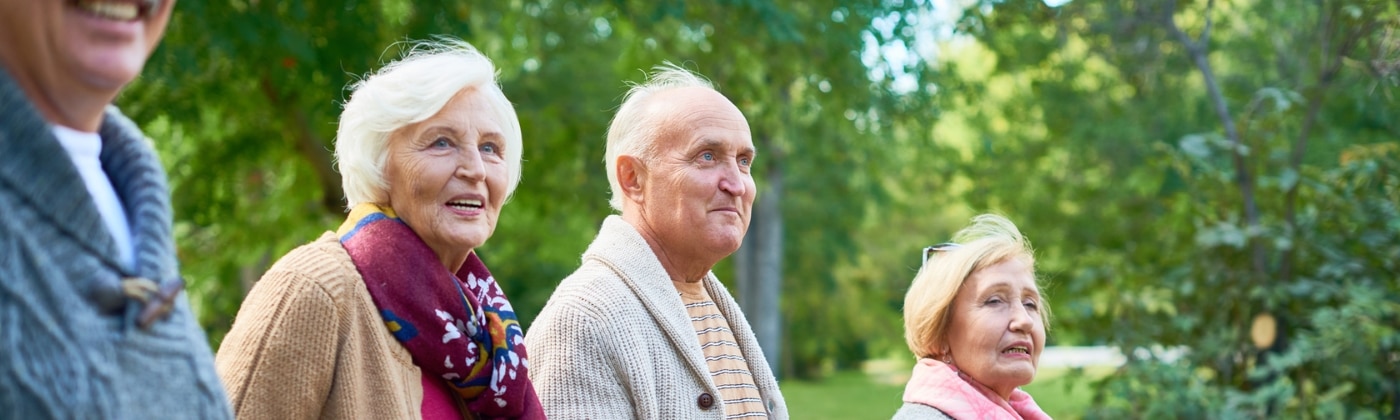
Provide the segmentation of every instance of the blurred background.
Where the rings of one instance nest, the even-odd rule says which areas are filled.
[[[193,306],[216,349],[246,293],[275,259],[344,220],[343,195],[330,153],[346,85],[400,55],[403,41],[445,35],[470,41],[496,62],[505,94],[516,104],[525,137],[523,183],[503,211],[495,236],[480,250],[527,326],[559,281],[573,270],[609,209],[603,161],[605,128],[627,87],[665,59],[708,76],[748,117],[759,152],[754,171],[760,190],[745,247],[714,269],[741,300],[779,374],[794,418],[888,418],[897,408],[913,359],[903,341],[900,310],[924,246],[945,241],[975,214],[995,211],[1013,219],[1034,243],[1055,318],[1039,375],[1027,389],[1053,416],[1065,418],[1400,418],[1400,36],[1400,3],[1392,0],[1214,1],[718,0],[508,0],[485,2],[419,0],[179,1],[164,42],[118,104],[152,136],[172,179],[179,253]]]

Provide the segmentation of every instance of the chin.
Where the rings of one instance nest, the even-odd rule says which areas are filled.
[[[110,55],[106,54],[88,58],[82,67],[84,71],[81,77],[86,84],[104,90],[119,90],[136,78],[144,67],[145,55],[132,51],[120,51]]]
[[[737,251],[742,244],[743,236],[736,237],[738,238],[731,237],[715,238],[711,240],[709,248],[718,253],[722,253],[727,256]]]

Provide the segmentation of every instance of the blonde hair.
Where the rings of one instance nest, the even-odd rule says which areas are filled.
[[[383,178],[390,135],[403,127],[426,120],[436,114],[461,91],[471,88],[487,99],[488,111],[502,127],[505,142],[504,149],[507,168],[507,198],[512,194],[521,177],[522,137],[519,121],[511,103],[504,95],[496,81],[496,71],[490,60],[465,41],[443,37],[433,41],[411,42],[405,56],[350,86],[351,96],[344,106],[336,137],[336,158],[348,207],[352,208],[359,203],[387,203],[389,183]]]
[[[643,83],[633,85],[625,95],[622,104],[610,124],[606,138],[605,162],[611,193],[609,205],[616,210],[621,212],[623,195],[616,172],[617,160],[620,156],[626,155],[635,157],[643,161],[650,161],[656,152],[655,142],[660,135],[663,121],[642,104],[649,97],[660,92],[673,89],[692,87],[700,87],[714,90],[713,84],[702,76],[669,62],[654,67]]]
[[[909,348],[917,358],[938,358],[943,355],[951,317],[953,301],[968,277],[979,270],[1006,261],[1019,258],[1025,259],[1034,274],[1034,258],[1031,244],[1008,218],[994,214],[983,214],[973,218],[971,224],[956,233],[952,242],[959,245],[933,256],[925,262],[915,277],[905,297],[904,306],[904,321],[905,337]],[[1050,312],[1042,292],[1041,320],[1043,326],[1048,332]],[[1041,291],[1038,279],[1037,292]]]

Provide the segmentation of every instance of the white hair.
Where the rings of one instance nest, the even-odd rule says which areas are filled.
[[[669,62],[653,67],[653,71],[642,84],[633,84],[623,98],[623,102],[608,128],[605,158],[606,169],[611,191],[609,203],[615,210],[621,211],[623,196],[617,175],[617,159],[622,155],[632,156],[644,161],[650,161],[656,152],[655,142],[661,134],[662,121],[643,104],[647,98],[659,92],[678,88],[699,87],[715,90],[713,84],[702,76]]]
[[[473,88],[487,99],[489,111],[503,129],[505,158],[507,166],[507,198],[512,194],[520,179],[522,151],[522,136],[519,122],[512,104],[504,95],[496,81],[496,71],[490,60],[466,41],[438,37],[438,41],[413,41],[404,56],[350,86],[351,96],[344,106],[336,137],[336,156],[348,207],[352,208],[361,203],[385,204],[388,200],[388,184],[384,177],[389,137],[392,133],[409,125],[426,120],[436,114],[454,97],[463,90]]]

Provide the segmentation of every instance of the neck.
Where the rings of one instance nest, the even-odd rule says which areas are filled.
[[[1011,387],[1009,388],[991,388],[993,392],[1003,400],[1009,402],[1011,393],[1017,388]]]
[[[644,239],[673,282],[697,282],[702,281],[714,263],[695,263],[695,259],[669,252],[667,247],[662,244],[659,237],[647,221],[645,215],[635,216],[638,212],[624,212],[623,219],[633,226]]]
[[[472,251],[468,249],[466,253],[444,253],[434,249],[434,252],[444,267],[449,273],[456,274],[461,268]]]
[[[5,65],[12,79],[45,120],[52,124],[60,125],[76,130],[88,132],[98,132],[106,106],[115,98],[117,91],[107,92],[97,92],[78,86],[68,86],[52,87],[55,83],[42,84],[39,79],[45,76],[36,76],[13,66]],[[9,57],[3,57],[7,64]],[[45,85],[51,86],[46,90]]]
[[[964,380],[977,386],[981,386],[992,393],[1001,398],[1002,401],[1009,402],[1011,393],[1016,389],[1016,386],[993,386],[987,385],[981,382],[962,371],[953,364],[953,369],[958,372],[959,376]]]

